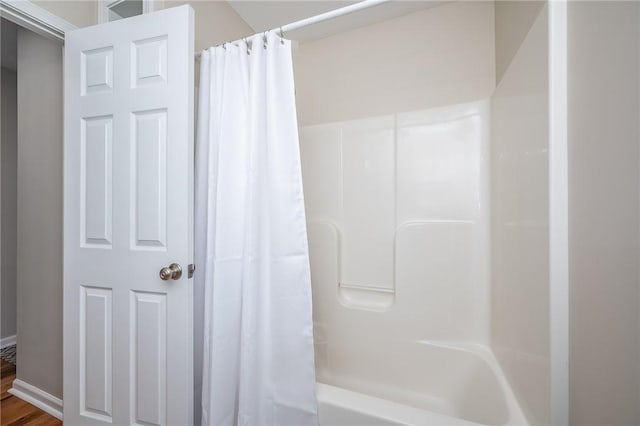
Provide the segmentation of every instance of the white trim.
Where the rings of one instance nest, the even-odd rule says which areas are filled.
[[[18,25],[50,39],[64,41],[66,32],[77,29],[76,26],[27,0],[0,0],[0,16]],[[63,420],[63,401],[56,397],[38,388],[19,379],[15,379],[9,393],[37,407],[58,419]],[[2,348],[16,343],[16,335],[0,339],[0,344]]]
[[[567,46],[567,0],[556,0],[548,2],[549,34],[548,39],[549,59],[549,175],[550,289],[550,403],[551,425],[560,426],[569,425],[569,283],[568,260],[568,167]]]
[[[98,0],[98,23],[100,24],[109,22],[109,16],[108,11],[109,7],[113,6],[127,0]],[[164,0],[142,0],[142,5],[143,7],[142,14],[150,13],[164,8]]]
[[[16,335],[11,335],[13,336],[8,336],[0,339],[0,349],[10,346],[15,345],[16,343]]]
[[[19,379],[15,379],[13,382],[13,387],[7,392],[39,408],[49,414],[63,421],[63,401],[60,399],[38,388]]]
[[[143,0],[143,13],[151,13],[165,8],[164,0]]]
[[[27,0],[0,0],[0,16],[38,34],[52,39],[64,41],[64,37],[66,32],[76,29],[77,27],[69,22]]]

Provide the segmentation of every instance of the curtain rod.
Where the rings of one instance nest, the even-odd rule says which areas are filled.
[[[360,2],[304,19],[275,28],[268,31],[273,31],[285,33],[328,20],[353,13],[365,9],[389,2],[394,0],[362,0]],[[200,51],[195,53],[196,58],[200,57],[202,52]],[[230,43],[236,43],[242,40],[237,40]],[[261,34],[261,32],[256,34]]]

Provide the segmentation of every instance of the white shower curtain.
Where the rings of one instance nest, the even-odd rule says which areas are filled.
[[[203,52],[201,62],[196,160],[196,293],[204,298],[202,381],[202,425],[299,426],[317,424],[310,274],[298,139],[290,42],[272,33],[254,36],[250,53],[246,43],[216,47]]]

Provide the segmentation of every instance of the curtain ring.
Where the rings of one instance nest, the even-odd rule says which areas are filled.
[[[242,40],[243,40],[246,46],[246,51],[247,55],[250,55],[250,51],[248,42],[247,41],[247,40],[245,36]]]
[[[263,35],[263,48],[266,49],[267,47],[267,32],[264,32]]]
[[[280,26],[280,31],[281,45],[284,45],[285,44],[284,35],[282,28],[282,26]]]
[[[222,45],[223,49],[226,50],[226,44],[228,43],[224,42]]]

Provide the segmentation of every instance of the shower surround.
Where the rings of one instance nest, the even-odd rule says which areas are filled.
[[[490,331],[490,203],[489,184],[490,99],[475,102],[360,120],[304,127],[300,133],[312,275],[317,376],[319,381],[320,423],[341,425],[340,421],[367,423],[378,417],[386,422],[411,423],[461,421],[483,424],[522,424],[524,418],[496,361],[488,347]],[[339,406],[351,400],[366,418],[345,417]],[[389,403],[391,411],[372,414]]]
[[[550,424],[549,221],[549,9],[544,5],[480,2],[453,2],[397,19],[300,46],[296,73],[303,175],[313,291],[315,355],[321,425],[386,424],[478,424],[501,425]]]

